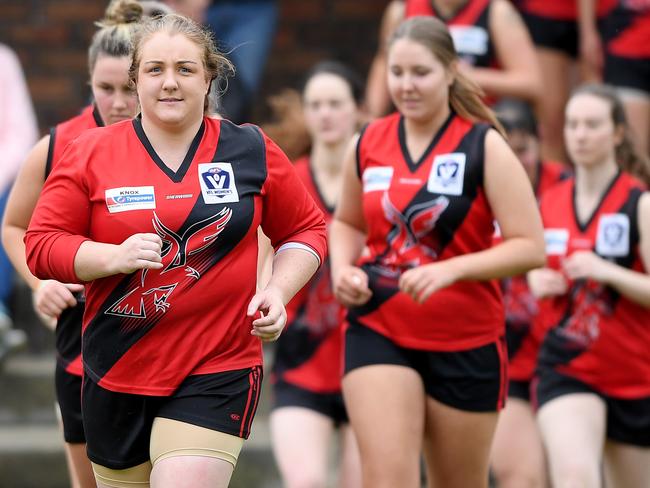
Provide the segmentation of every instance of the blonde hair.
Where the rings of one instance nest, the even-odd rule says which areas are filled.
[[[138,24],[145,15],[143,7],[137,0],[113,0],[107,8],[103,19],[95,23],[100,28],[94,35],[88,51],[89,72],[92,76],[98,57],[102,55],[117,57],[127,56],[130,54],[133,36],[136,31]]]
[[[406,20],[399,25],[389,40],[389,49],[398,39],[407,39],[418,43],[429,49],[432,53],[443,65],[448,70],[452,70],[454,79],[449,89],[449,103],[452,109],[460,116],[470,120],[487,122],[497,129],[503,136],[505,132],[492,110],[481,100],[485,93],[475,82],[453,68],[453,64],[459,59],[450,34],[445,24],[435,17],[416,16]]]
[[[170,34],[181,34],[201,48],[204,68],[210,81],[221,81],[234,74],[234,66],[217,48],[212,34],[187,17],[175,14],[170,14],[162,16],[143,20],[133,39],[133,49],[131,55],[131,65],[129,71],[130,81],[135,84],[140,63],[141,47],[152,35],[158,32],[166,32]],[[204,104],[204,112],[209,110],[209,97],[207,93]]]
[[[638,178],[648,185],[650,185],[650,163],[647,158],[636,150],[633,139],[622,102],[616,91],[612,86],[600,84],[587,84],[579,87],[572,93],[570,99],[583,94],[590,95],[607,101],[611,107],[611,117],[615,128],[621,128],[623,135],[621,142],[615,147],[615,157],[620,168]]]

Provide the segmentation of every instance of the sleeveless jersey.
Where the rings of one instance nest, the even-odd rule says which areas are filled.
[[[509,375],[511,379],[519,381],[528,381],[533,378],[539,348],[539,344],[531,332],[531,328],[537,313],[537,301],[528,288],[525,274],[501,280],[506,316],[506,336],[508,340],[509,368]],[[558,162],[538,162],[537,180],[534,190],[538,201],[548,189],[569,176],[567,168]]]
[[[432,0],[407,0],[405,7],[405,17],[422,16],[434,16],[445,22],[449,30],[459,57],[473,66],[480,67],[493,67],[497,65],[495,58],[494,49],[491,39],[489,25],[489,20],[491,0],[467,0],[463,6],[450,18],[443,17],[436,11]]]
[[[84,309],[85,297],[83,293],[77,293],[76,297],[78,304],[74,307],[69,307],[64,310],[56,322],[55,340],[57,353],[57,361],[68,373],[81,376],[83,369],[81,359],[81,328]],[[79,115],[59,124],[51,129],[45,175],[46,180],[52,169],[57,163],[67,145],[85,130],[103,126],[103,122],[96,107],[88,106]]]
[[[342,340],[342,325],[344,318],[344,310],[335,299],[332,289],[329,260],[326,260],[312,279],[294,298],[287,306],[288,324],[277,344],[273,375],[274,381],[281,380],[318,393],[339,393],[341,388]],[[319,190],[309,163],[309,158],[305,157],[296,162],[295,168],[298,175],[324,215],[327,225],[331,220],[335,208],[328,207]]]
[[[617,0],[615,7],[605,20],[603,28],[606,47],[608,53],[621,57],[650,61],[650,0]]]
[[[398,289],[398,281],[402,272],[408,269],[483,250],[491,246],[494,229],[492,213],[483,188],[484,142],[488,124],[474,124],[451,113],[418,162],[414,162],[408,154],[403,117],[397,113],[371,123],[362,134],[357,147],[358,171],[362,178],[363,192],[363,210],[367,227],[367,254],[362,257],[359,263],[369,277],[372,298],[363,306],[349,309],[349,318],[369,327],[386,336],[402,347],[424,350],[454,351],[478,347],[497,340],[504,332],[504,314],[499,285],[496,280],[458,282],[433,294],[424,304],[420,305]]]
[[[298,179],[290,163],[278,147],[255,126],[236,126],[228,121],[204,118],[183,162],[175,173],[156,154],[138,119],[86,131],[69,146],[45,186],[26,236],[27,260],[33,273],[65,282],[78,281],[74,269],[74,255],[85,240],[118,245],[134,233],[157,233],[163,241],[162,270],[140,270],[128,275],[119,274],[91,281],[86,288],[87,296],[83,327],[83,371],[102,387],[119,392],[152,395],[170,395],[186,376],[247,368],[261,364],[261,341],[251,334],[253,320],[245,315],[248,304],[255,292],[257,265],[257,228],[260,224],[276,249],[286,244],[308,249],[322,260],[325,252],[325,226],[322,215]]]
[[[614,397],[631,399],[650,396],[650,361],[648,354],[650,347],[650,310],[634,303],[621,295],[613,288],[591,280],[579,279],[569,283],[569,292],[565,295],[541,300],[536,331],[547,331],[542,343],[539,359],[541,367],[552,367],[589,385],[598,391]],[[547,192],[542,200],[541,209],[545,230],[548,266],[553,269],[561,269],[561,260],[579,250],[591,250],[603,258],[635,271],[646,272],[638,252],[639,234],[637,218],[638,201],[643,192],[642,184],[626,173],[619,173],[609,186],[596,210],[585,224],[579,223],[576,217],[574,179],[567,180]]]

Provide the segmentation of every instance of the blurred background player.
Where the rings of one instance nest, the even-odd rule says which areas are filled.
[[[567,148],[575,167],[575,177],[548,190],[542,198],[541,210],[545,228],[548,267],[528,273],[531,291],[541,299],[538,317],[541,329],[547,331],[541,347],[535,392],[539,405],[538,420],[549,460],[552,485],[559,488],[573,486],[630,488],[650,485],[650,358],[647,353],[650,348],[650,278],[647,273],[650,260],[650,195],[646,190],[650,175],[647,159],[637,156],[631,143],[622,103],[610,86],[590,85],[579,88],[571,97],[566,108],[565,135]]]
[[[571,89],[580,80],[594,80],[599,78],[600,70],[587,60],[592,59],[596,51],[598,40],[593,31],[585,27],[585,22],[578,22],[578,3],[586,0],[516,0],[515,4],[521,13],[534,43],[542,75],[543,96],[536,108],[540,124],[541,153],[543,158],[568,163],[564,146],[563,133],[563,111]],[[612,0],[596,0],[598,4],[596,14],[600,17],[604,16],[610,7]]]
[[[339,428],[339,479],[337,485],[342,488],[353,488],[361,486],[361,476],[357,445],[346,412],[341,391],[342,353],[344,310],[336,301],[331,286],[329,261],[327,259],[310,283],[287,305],[288,327],[278,341],[272,372],[273,392],[273,409],[270,420],[274,453],[286,487],[291,488],[328,486],[328,462],[332,434]],[[311,138],[310,153],[295,162],[296,171],[329,223],[339,196],[342,166],[345,150],[360,124],[363,88],[362,81],[346,66],[334,61],[324,61],[315,66],[307,73],[302,93],[304,122]],[[300,132],[295,125],[289,129]]]
[[[509,376],[508,399],[499,419],[491,452],[491,467],[499,488],[514,488],[525,487],[545,488],[547,484],[546,466],[542,444],[531,402],[530,388],[537,360],[540,338],[535,335],[532,326],[537,310],[536,298],[529,292],[525,274],[501,280],[506,317],[506,335],[509,359]],[[556,162],[542,161],[536,121],[530,106],[523,101],[512,99],[503,99],[494,106],[498,119],[507,132],[508,143],[524,168],[538,200],[550,187],[569,176],[566,166]]]
[[[650,155],[649,141],[650,137],[650,2],[629,0],[580,0],[582,30],[590,33],[590,37],[595,39],[589,51],[590,55],[587,59],[595,69],[599,69],[603,72],[602,77],[604,82],[617,88],[618,96],[622,99],[633,136],[633,140],[638,152],[646,157]],[[600,5],[607,2],[608,12],[598,26],[594,3]],[[602,41],[599,37],[599,27],[602,34]]]

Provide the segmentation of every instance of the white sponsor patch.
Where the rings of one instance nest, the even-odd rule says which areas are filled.
[[[105,199],[107,207],[110,213],[115,213],[127,211],[149,209],[156,209],[154,186],[143,186],[141,187],[125,187],[109,189],[105,190]]]
[[[466,155],[465,153],[449,153],[436,156],[434,159],[427,186],[427,190],[432,193],[446,194],[451,195],[462,195]]]
[[[365,169],[362,179],[363,183],[363,193],[375,191],[384,191],[389,189],[392,179],[394,169],[391,167],[373,167]]]
[[[203,197],[206,204],[232,203],[239,202],[239,198],[234,175],[231,163],[219,162],[214,162],[210,163],[203,163],[198,165],[198,176]]]
[[[616,213],[614,214],[603,214],[599,219],[596,243],[596,253],[602,256],[611,257],[622,257],[629,255],[630,245],[629,239],[630,229],[630,223],[628,215],[624,214]]]
[[[450,34],[457,52],[465,54],[477,55],[477,56],[486,54],[488,51],[489,40],[488,33],[482,27],[474,26],[449,26]]]
[[[569,241],[569,234],[568,230],[559,228],[557,229],[550,228],[544,230],[544,236],[547,255],[566,255]]]

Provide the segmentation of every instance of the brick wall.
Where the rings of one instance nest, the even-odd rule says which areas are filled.
[[[42,130],[76,113],[88,101],[86,50],[95,28],[93,22],[102,17],[107,0],[0,0],[0,42],[6,43],[16,50],[23,64]],[[277,92],[284,87],[296,85],[307,68],[323,58],[334,58],[346,62],[365,75],[376,44],[378,28],[382,12],[389,0],[279,0],[280,12],[280,24],[266,70],[259,99],[263,101],[267,95]],[[254,117],[259,122],[267,113],[264,103],[257,103]]]

